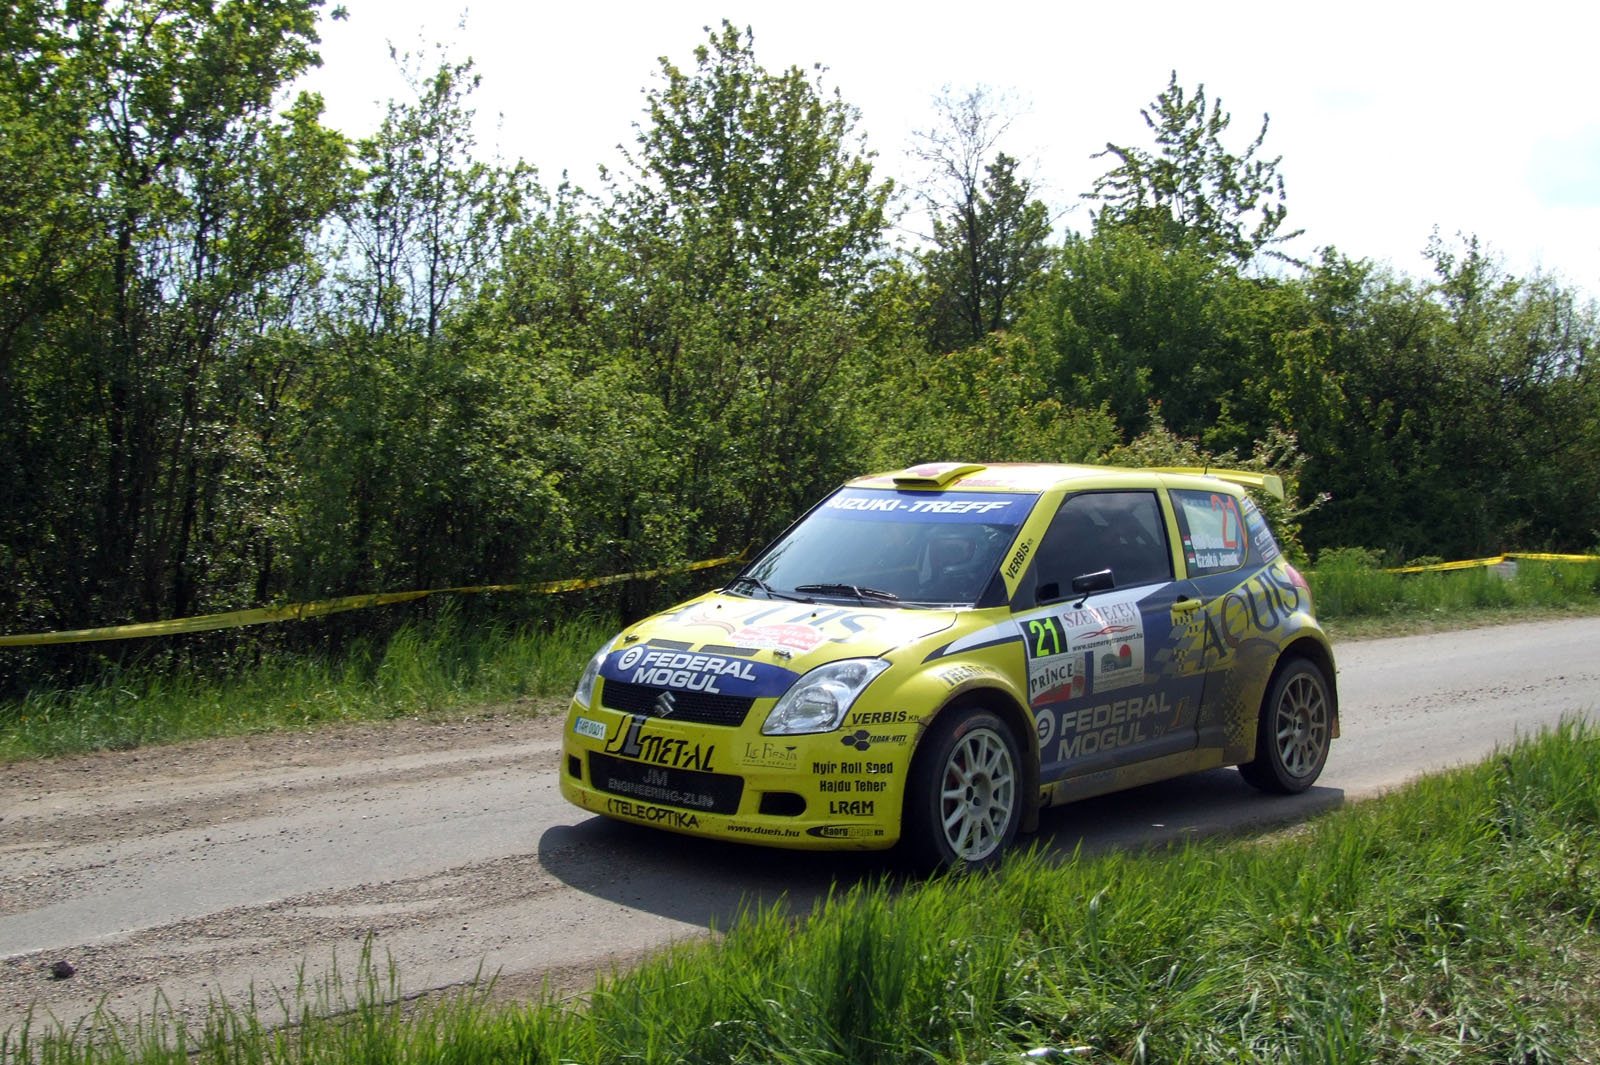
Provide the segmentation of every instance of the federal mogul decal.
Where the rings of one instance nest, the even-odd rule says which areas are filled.
[[[1083,707],[1075,712],[1070,710],[1061,714],[1061,738],[1056,755],[1059,762],[1144,742],[1162,733],[1158,723],[1170,716],[1167,697],[1163,692]]]
[[[797,674],[779,666],[728,656],[659,648],[646,644],[632,646],[610,654],[601,668],[601,676],[607,680],[675,690],[754,697],[776,696],[789,688],[797,678]]]

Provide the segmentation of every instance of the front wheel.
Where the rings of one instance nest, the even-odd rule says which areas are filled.
[[[1333,706],[1328,684],[1319,667],[1304,658],[1297,658],[1281,667],[1271,686],[1260,710],[1255,759],[1238,767],[1247,782],[1261,790],[1285,794],[1304,792],[1315,782],[1325,764],[1331,742]]]
[[[981,709],[952,707],[935,720],[914,763],[903,818],[903,839],[909,856],[920,866],[938,868],[956,865],[979,866],[994,863],[1016,836],[1022,813],[1022,764],[1018,746],[1009,726],[997,716]]]

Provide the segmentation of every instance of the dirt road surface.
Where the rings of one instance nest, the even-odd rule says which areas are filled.
[[[407,722],[225,740],[0,767],[0,1032],[34,1013],[72,1024],[102,1004],[125,1021],[150,1013],[158,992],[187,1018],[201,1017],[213,996],[241,1002],[252,987],[259,1003],[338,968],[348,975],[368,936],[381,965],[393,961],[408,995],[499,973],[498,994],[514,997],[592,988],[595,975],[732,922],[742,906],[779,901],[802,913],[835,885],[848,885],[882,867],[874,856],[812,856],[690,840],[589,816],[559,799],[556,774],[562,705],[551,701],[543,717],[517,712],[457,723]],[[1427,771],[1481,758],[1497,745],[1575,713],[1600,717],[1600,619],[1588,618],[1347,643],[1337,646],[1344,729],[1317,788],[1291,799],[1261,797],[1227,769],[1046,812],[1040,839],[1059,851],[1136,844],[1302,818],[1403,783]],[[77,970],[69,979],[53,979],[49,967],[62,960]]]

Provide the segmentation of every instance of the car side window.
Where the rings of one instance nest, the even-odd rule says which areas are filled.
[[[1204,576],[1238,569],[1246,563],[1249,542],[1238,502],[1231,494],[1174,489],[1171,494],[1175,506],[1185,559],[1191,577]]]
[[[1171,556],[1160,508],[1154,491],[1084,492],[1065,499],[1042,539],[1034,563],[1034,602],[1042,602],[1073,596],[1075,579],[1110,570],[1110,581],[1099,588],[1121,588],[1172,580]]]

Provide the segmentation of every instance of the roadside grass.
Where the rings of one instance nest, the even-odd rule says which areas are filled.
[[[582,1003],[493,1004],[486,983],[431,1003],[393,1002],[398,976],[367,955],[349,986],[334,980],[271,1006],[214,1005],[204,1026],[190,1027],[159,1010],[129,1026],[102,1016],[71,1032],[39,1019],[0,1035],[0,1060],[67,1065],[212,1062],[257,1065],[522,1062],[645,1063],[992,1063],[1054,1060],[1097,1062],[1573,1062],[1600,1058],[1600,728],[1571,719],[1553,732],[1521,740],[1474,767],[1429,777],[1404,790],[1271,834],[1130,853],[1013,856],[997,872],[906,882],[886,878],[841,892],[800,921],[775,907],[746,913],[722,937],[678,947],[634,970],[602,978]]]
[[[122,749],[238,733],[299,729],[334,722],[466,714],[534,698],[567,695],[595,648],[611,634],[610,627],[592,621],[563,623],[542,631],[463,623],[457,615],[448,614],[400,629],[381,649],[365,645],[336,660],[323,657],[271,658],[231,676],[216,677],[189,670],[175,672],[153,667],[109,671],[94,682],[69,689],[33,691],[21,699],[0,704],[0,761],[109,749]]]
[[[1333,634],[1343,637],[1383,636],[1600,612],[1600,561],[1581,563],[1518,560],[1513,567],[1398,574],[1381,570],[1373,553],[1348,549],[1324,553],[1315,569],[1306,572],[1318,616]]]
[[[596,647],[614,633],[610,622],[591,619],[535,629],[467,622],[450,612],[403,627],[382,647],[364,644],[338,659],[322,657],[273,658],[229,676],[210,676],[194,670],[173,671],[152,665],[110,670],[93,682],[65,690],[36,690],[21,699],[0,702],[0,763],[36,757],[119,749],[242,733],[305,728],[330,722],[480,715],[488,705],[501,713],[527,699],[566,696]],[[1600,612],[1600,563],[1521,562],[1510,577],[1484,570],[1398,575],[1382,571],[1369,551],[1331,551],[1307,574],[1319,618],[1337,639],[1364,638]]]

